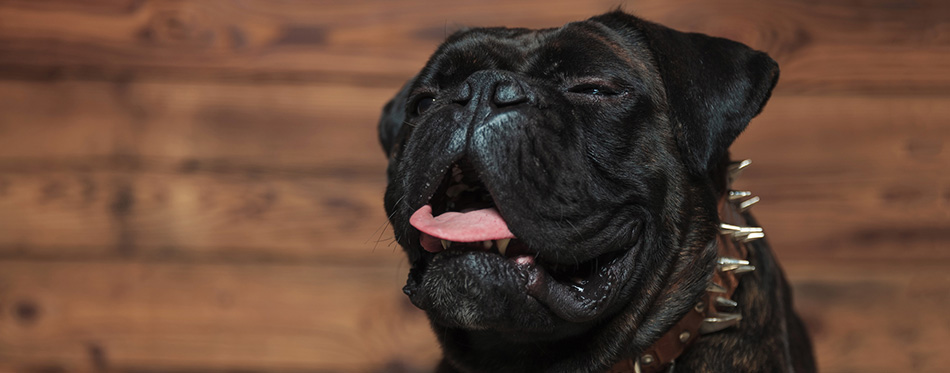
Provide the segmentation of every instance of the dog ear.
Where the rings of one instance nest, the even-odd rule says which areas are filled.
[[[705,174],[725,155],[730,145],[746,127],[751,119],[760,112],[768,100],[779,76],[779,68],[776,62],[765,53],[754,50],[743,44],[726,39],[695,33],[684,33],[619,12],[604,14],[599,21],[607,24],[620,22],[628,26],[632,23],[643,35],[655,59],[666,93],[671,123],[678,131],[678,146],[689,164],[692,171]]]
[[[704,174],[720,161],[732,143],[747,126],[750,120],[761,112],[779,78],[779,68],[776,62],[766,54],[752,49],[738,42],[696,33],[684,33],[658,25],[644,22],[644,31],[655,58],[665,87],[671,122],[679,131],[679,147],[694,171]]]
[[[378,125],[378,134],[380,142],[387,157],[392,156],[393,147],[398,140],[398,137],[406,116],[406,108],[409,92],[415,77],[406,82],[394,98],[387,102],[383,108]]]

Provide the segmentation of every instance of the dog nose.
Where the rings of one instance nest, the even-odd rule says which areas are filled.
[[[527,102],[528,100],[526,93],[520,82],[509,80],[497,82],[494,89],[493,102],[496,107],[500,107],[511,106]]]
[[[499,70],[484,70],[473,73],[456,91],[452,100],[460,104],[466,104],[474,99],[476,105],[490,104],[493,108],[503,108],[530,103],[532,95],[524,82],[513,73]]]

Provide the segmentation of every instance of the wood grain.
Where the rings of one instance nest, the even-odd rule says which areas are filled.
[[[0,361],[12,371],[88,371],[105,370],[121,372],[270,371],[322,371],[345,372],[424,371],[433,365],[439,353],[423,314],[410,305],[398,289],[404,279],[404,268],[373,266],[190,264],[117,262],[60,262],[0,261],[0,323]],[[950,282],[942,265],[854,265],[844,269],[818,263],[793,261],[786,266],[794,285],[798,307],[812,333],[823,372],[894,372],[910,367],[916,372],[942,372],[950,361],[941,347],[950,334],[943,310],[950,306]]]
[[[394,251],[382,206],[385,161],[374,136],[377,107],[392,93],[387,89],[322,86],[143,82],[124,84],[73,81],[57,83],[15,82],[0,86],[0,211],[0,256],[41,258],[140,257],[173,260],[391,260]],[[867,96],[855,97],[777,95],[734,146],[732,155],[756,161],[736,186],[754,191],[764,199],[755,209],[780,257],[884,260],[946,258],[950,237],[950,181],[944,171],[950,168],[948,108],[943,97]],[[125,210],[115,208],[127,199]]]
[[[270,174],[154,173],[58,171],[0,175],[0,258],[29,258],[41,260],[132,258],[169,261],[254,262],[322,261],[391,263],[402,258],[401,250],[392,243],[392,234],[382,210],[383,178],[281,177]],[[802,178],[753,179],[753,170],[749,170],[749,179],[738,184],[760,192],[764,200],[754,209],[778,255],[784,259],[897,261],[950,259],[946,248],[950,243],[947,195],[938,194],[950,179],[934,178],[932,184],[922,185],[900,180],[870,178],[858,183],[827,175]],[[924,172],[909,175],[926,177]]]
[[[329,168],[345,173],[370,167],[375,175],[384,164],[385,157],[377,139],[376,126],[383,104],[394,95],[397,88],[366,88],[343,85],[166,83],[162,82],[128,82],[124,83],[63,81],[42,83],[30,82],[5,82],[0,88],[0,159],[14,166],[31,161],[84,161],[84,157],[145,157],[167,162],[181,162],[173,168],[197,169],[238,164],[246,168],[281,168],[294,173],[307,173]]]
[[[848,97],[828,98],[779,95],[773,99],[761,116],[753,121],[731,150],[735,159],[752,158],[754,163],[735,184],[737,188],[750,190],[763,197],[754,212],[782,258],[831,258],[898,260],[917,257],[947,258],[950,230],[950,154],[950,126],[946,125],[950,112],[945,97]]]
[[[220,265],[105,262],[46,263],[7,261],[0,262],[0,311],[0,361],[20,371],[38,370],[191,372],[200,371],[304,371],[359,372],[389,371],[400,367],[414,371],[429,369],[439,352],[425,317],[398,289],[405,278],[404,270],[397,267],[349,267],[289,265]]]
[[[424,1],[326,2],[317,7],[306,1],[112,1],[83,6],[60,1],[39,3],[20,0],[0,4],[0,68],[10,77],[35,78],[77,77],[114,79],[132,76],[177,77],[191,79],[271,79],[355,82],[393,86],[416,72],[438,43],[450,32],[463,26],[514,25],[525,27],[553,27],[606,11],[619,5],[613,1],[582,2],[564,1],[542,2],[468,1],[437,8]],[[784,92],[948,92],[950,85],[950,32],[946,21],[950,8],[944,1],[782,1],[756,2],[734,0],[711,3],[699,0],[669,1],[654,0],[626,4],[625,8],[651,20],[689,31],[698,31],[736,39],[774,55],[783,67]]]
[[[0,257],[83,260],[117,258],[140,258],[153,260],[239,262],[323,262],[346,261],[391,263],[403,257],[401,250],[395,245],[382,208],[383,181],[381,176],[367,180],[337,178],[303,177],[281,178],[246,175],[131,173],[107,172],[44,172],[0,176]]]
[[[947,261],[918,262],[910,264],[887,263],[873,264],[829,265],[814,261],[786,261],[783,265],[793,285],[797,310],[804,320],[812,336],[820,371],[829,373],[842,372],[943,372],[950,366],[950,357],[945,353],[950,330],[944,311],[950,304],[950,278],[947,274]]]
[[[184,0],[0,1],[0,372],[421,372],[431,370],[439,352],[423,314],[399,292],[408,270],[403,253],[392,242],[382,207],[386,162],[375,137],[381,107],[451,31],[470,25],[551,27],[613,9],[617,1],[463,1],[436,6],[430,1]],[[752,1],[647,0],[621,4],[628,10],[671,27],[733,38],[770,53],[781,64],[782,76],[772,101],[731,149],[734,157],[755,160],[736,185],[763,197],[754,209],[795,288],[797,306],[813,335],[822,372],[946,372],[950,366],[945,350],[950,331],[945,315],[950,305],[950,175],[950,3],[939,0]]]
[[[295,172],[359,170],[375,175],[386,163],[377,140],[376,125],[382,105],[395,94],[396,88],[370,88],[336,84],[306,85],[293,84],[142,82],[115,83],[103,82],[67,81],[50,83],[7,82],[0,87],[0,163],[8,169],[26,161],[84,162],[87,157],[133,156],[180,164],[176,168],[262,168]],[[913,171],[937,171],[950,165],[946,120],[950,115],[945,95],[921,96],[884,95],[874,96],[776,95],[735,144],[732,153],[786,164],[772,173],[797,177],[817,173],[853,177]]]

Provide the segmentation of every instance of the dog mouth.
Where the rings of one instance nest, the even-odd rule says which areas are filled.
[[[631,266],[622,264],[631,260],[634,250],[629,247],[611,251],[585,260],[558,258],[557,254],[546,250],[539,244],[522,241],[509,228],[490,191],[469,161],[462,159],[452,164],[429,203],[415,211],[410,218],[410,224],[418,230],[422,249],[433,254],[430,261],[435,262],[440,257],[481,256],[498,266],[518,272],[516,287],[545,306],[557,316],[569,322],[583,322],[592,320],[603,314],[619,292],[618,288],[629,278]]]

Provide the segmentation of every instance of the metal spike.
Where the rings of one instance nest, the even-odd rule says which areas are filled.
[[[740,169],[740,170],[748,166],[752,163],[752,159],[744,159],[746,160],[736,161],[730,162],[729,169],[731,170],[736,169]]]
[[[733,201],[748,197],[752,195],[751,191],[730,190],[728,193],[728,200]]]
[[[751,242],[765,237],[765,234],[762,232],[753,232],[755,233],[750,233],[743,238],[742,237],[742,242],[745,243]]]
[[[717,262],[721,265],[746,265],[750,264],[749,261],[741,259],[732,258],[728,257],[720,257]]]
[[[740,175],[742,170],[750,165],[753,162],[749,159],[744,160],[735,162],[731,162],[728,168],[729,179],[730,183],[736,179]]]
[[[742,241],[749,235],[757,232],[749,232],[737,231],[732,234],[733,239],[737,241]]]
[[[718,296],[715,298],[715,302],[717,306],[732,308],[737,307],[738,303],[730,299],[724,297]]]
[[[736,171],[740,171],[752,164],[752,160],[750,159],[744,159],[746,160],[736,161],[730,162],[729,166],[728,168],[731,173],[735,173]]]
[[[707,285],[706,291],[716,293],[726,293],[727,289],[717,283],[711,282]]]
[[[736,326],[742,318],[741,314],[735,313],[719,313],[712,317],[706,318],[703,321],[700,327],[700,334],[707,334],[723,330],[724,329]]]
[[[751,208],[752,206],[760,201],[760,197],[756,196],[741,202],[738,207],[740,212],[744,212]]]
[[[740,238],[752,233],[762,232],[764,230],[760,227],[745,227],[733,225],[725,223],[721,223],[719,229],[721,234],[725,235],[732,234],[736,238]]]
[[[751,272],[755,270],[756,269],[754,266],[750,265],[742,265],[744,266],[740,266],[733,270],[733,273],[737,274],[741,274]]]
[[[721,223],[719,227],[720,234],[725,235],[733,234],[735,232],[741,231],[741,227],[725,223]]]
[[[718,260],[718,265],[719,271],[726,272],[733,271],[743,266],[747,266],[751,263],[746,260],[724,257],[720,257]]]

